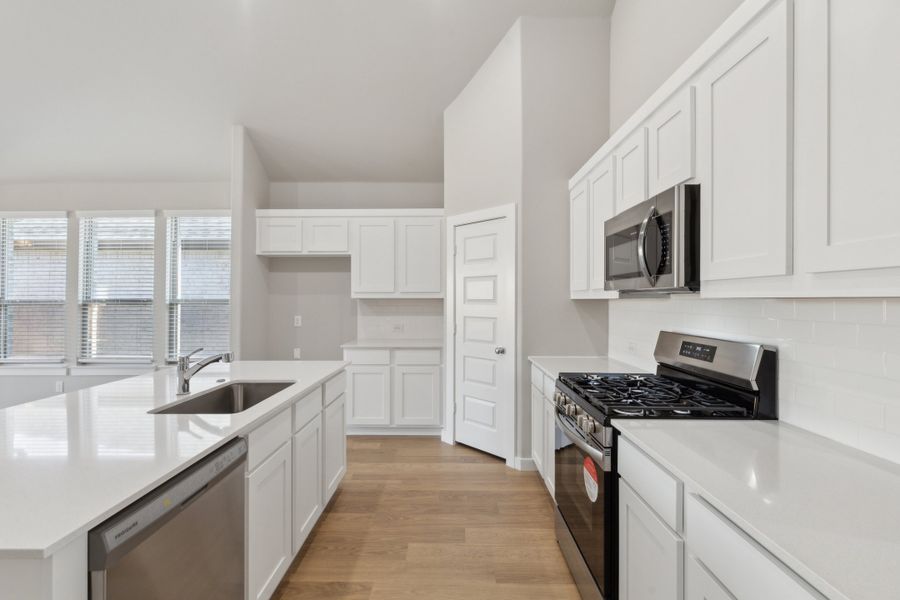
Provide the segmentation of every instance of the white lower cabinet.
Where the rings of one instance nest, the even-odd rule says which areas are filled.
[[[695,556],[689,556],[687,560],[686,569],[685,592],[685,600],[737,600],[724,587],[705,567]]]
[[[637,495],[627,484],[623,478],[619,480],[619,597],[623,600],[670,600],[683,598],[683,579],[684,541],[664,523]]]
[[[544,444],[544,468],[543,475],[546,486],[552,498],[555,498],[555,453],[557,445],[556,442],[557,437],[555,421],[556,410],[554,404],[545,399],[543,406],[544,416],[543,423],[545,439]]]
[[[531,409],[532,421],[531,428],[532,458],[538,471],[543,476],[546,468],[545,461],[545,444],[546,440],[545,425],[544,399],[540,390],[533,385],[531,388]]]
[[[557,434],[555,421],[556,409],[553,400],[555,389],[555,377],[547,374],[534,364],[531,365],[531,414],[532,418],[531,427],[532,459],[538,472],[541,476],[551,497],[554,498],[555,490],[555,455]]]
[[[348,369],[348,395],[349,399],[347,421],[353,425],[388,425],[391,421],[391,370],[390,366],[372,365],[354,365]]]
[[[266,600],[272,595],[292,560],[291,532],[292,528],[292,492],[291,445],[286,442],[247,476],[247,575],[248,597],[254,600]]]
[[[328,504],[346,472],[345,394],[342,394],[325,408],[323,423],[323,459],[324,471],[323,477],[324,491],[324,504]]]
[[[293,435],[292,445],[293,449],[292,465],[293,469],[293,527],[292,550],[294,554],[298,553],[322,512],[324,499],[323,489],[322,448],[322,416],[318,413],[313,419]]]
[[[441,368],[438,366],[396,366],[394,369],[393,420],[396,425],[404,426],[440,426]]]

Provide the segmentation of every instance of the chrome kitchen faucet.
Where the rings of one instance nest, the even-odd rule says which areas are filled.
[[[178,381],[177,394],[184,395],[190,393],[190,379],[198,372],[210,364],[217,362],[229,363],[233,361],[233,353],[229,352],[214,355],[201,360],[191,366],[190,359],[193,355],[203,350],[201,346],[186,355],[178,357],[177,366]]]

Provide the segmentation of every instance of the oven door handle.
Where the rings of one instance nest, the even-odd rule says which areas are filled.
[[[657,216],[656,205],[650,207],[649,211],[643,220],[640,227],[637,242],[638,265],[643,275],[649,282],[651,286],[655,286],[657,278],[656,273],[651,273],[647,264],[646,250],[647,232],[649,226],[650,220]]]
[[[561,430],[569,441],[576,445],[579,449],[592,458],[601,468],[605,472],[609,472],[612,470],[611,451],[608,449],[599,449],[591,446],[583,440],[579,432],[561,418],[558,412],[555,416],[557,425]]]

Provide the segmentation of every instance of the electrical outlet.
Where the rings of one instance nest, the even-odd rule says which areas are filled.
[[[633,342],[629,342],[627,347],[628,351],[628,353],[633,355],[637,354],[637,345]]]
[[[392,329],[393,333],[403,333],[405,330],[405,325],[401,323],[394,323]]]
[[[299,360],[301,357],[301,349],[299,348],[294,348],[293,351],[293,358]]]
[[[64,386],[63,381],[59,380],[55,382],[55,392],[58,393],[62,393],[64,390]]]
[[[294,322],[294,327],[301,327],[302,325],[302,316],[300,315],[296,315],[295,314],[293,324]]]

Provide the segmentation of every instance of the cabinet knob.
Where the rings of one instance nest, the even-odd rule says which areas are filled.
[[[504,347],[496,347],[494,351],[496,355],[502,355],[506,353],[506,348]]]

